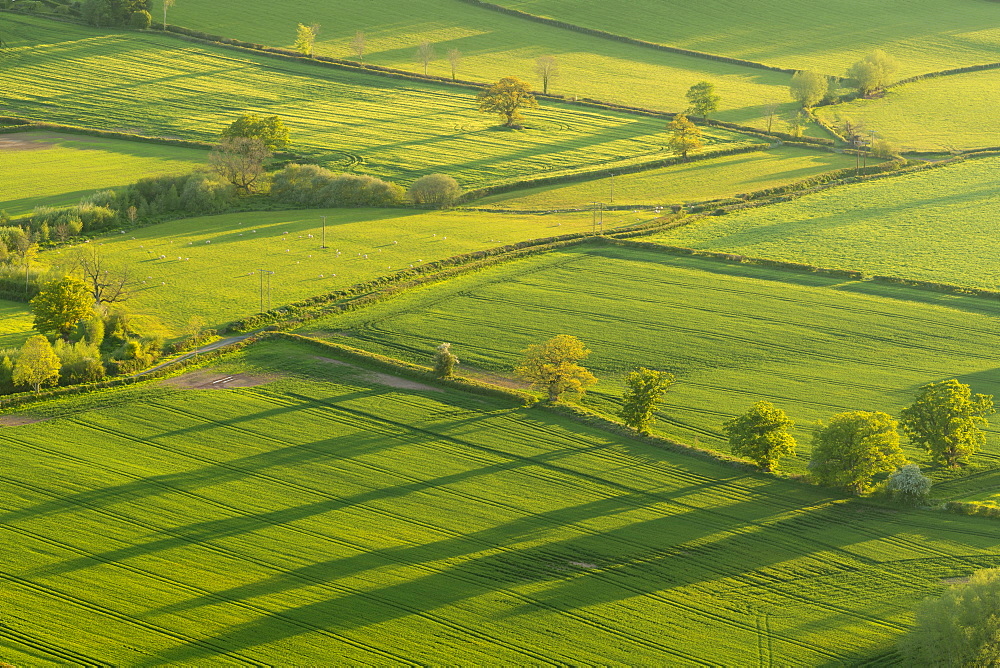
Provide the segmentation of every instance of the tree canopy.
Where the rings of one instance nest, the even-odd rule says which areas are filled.
[[[686,97],[690,104],[689,112],[696,116],[707,118],[712,113],[718,110],[720,97],[714,93],[714,84],[706,81],[701,81],[691,86],[686,93]]]
[[[996,412],[992,395],[972,394],[970,386],[951,378],[951,380],[928,384],[922,387],[913,404],[901,411],[901,426],[913,444],[923,447],[937,463],[954,467],[982,448],[985,443],[986,416]]]
[[[793,73],[789,87],[791,97],[805,108],[812,107],[825,98],[829,90],[829,82],[828,77],[813,71],[806,70]]]
[[[558,62],[554,55],[545,55],[536,59],[535,67],[535,71],[542,80],[543,88],[543,94],[547,94],[549,85],[552,80],[557,77],[559,73]]]
[[[881,50],[875,50],[863,59],[853,64],[849,69],[847,73],[849,77],[855,80],[860,95],[870,95],[884,88],[890,83],[892,75],[898,70],[898,62],[891,56]]]
[[[794,455],[797,441],[787,432],[794,424],[784,411],[765,401],[758,401],[747,412],[725,422],[722,427],[729,440],[732,454],[754,460],[763,471],[772,471],[777,469],[780,458]]]
[[[315,42],[320,28],[318,24],[307,25],[300,23],[297,26],[296,38],[293,45],[295,49],[304,55],[313,58]]]
[[[523,359],[515,369],[515,373],[537,387],[544,387],[550,401],[556,401],[566,392],[584,393],[588,387],[598,382],[592,373],[577,363],[589,356],[590,352],[578,338],[570,335],[558,335],[544,343],[531,345],[525,350]]]
[[[672,152],[681,156],[686,160],[690,151],[698,150],[704,146],[700,129],[683,114],[677,114],[672,121],[666,126],[670,134],[667,143]]]
[[[66,277],[58,280],[48,282],[30,302],[34,317],[34,328],[42,333],[66,339],[80,321],[93,315],[93,301],[86,285],[76,278]]]
[[[451,378],[454,374],[454,367],[459,364],[459,359],[450,349],[451,343],[442,343],[435,348],[434,361],[434,373],[439,378]]]
[[[641,367],[629,373],[626,379],[626,390],[623,397],[623,405],[619,413],[625,424],[643,434],[649,434],[654,421],[654,412],[675,380],[674,375],[667,372],[652,370]]]
[[[899,446],[898,422],[888,414],[881,412],[850,411],[834,415],[829,424],[819,426],[813,435],[813,453],[809,468],[821,484],[841,487],[860,494],[870,489],[874,476],[880,473],[890,473],[907,463]]]
[[[268,150],[273,151],[284,149],[288,145],[290,137],[289,129],[278,116],[261,117],[254,114],[243,114],[220,134],[222,139],[249,138],[260,140]]]
[[[15,386],[31,386],[37,393],[43,384],[54,384],[58,382],[61,365],[60,361],[46,337],[42,335],[35,335],[28,339],[21,349],[13,369],[13,382]]]
[[[209,154],[209,161],[213,170],[223,178],[244,192],[249,193],[255,185],[265,174],[265,162],[272,155],[260,139],[244,137],[224,138]]]
[[[480,91],[477,95],[480,112],[499,114],[504,121],[505,127],[515,127],[523,118],[520,112],[525,109],[531,109],[538,108],[537,100],[530,92],[529,85],[525,82],[514,77],[504,77],[494,84]]]

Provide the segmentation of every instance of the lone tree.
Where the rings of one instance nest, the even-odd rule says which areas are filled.
[[[671,133],[667,143],[672,152],[687,160],[689,152],[701,149],[704,145],[701,132],[698,127],[683,114],[677,114],[671,122],[667,124],[667,128]]]
[[[810,121],[809,115],[805,109],[799,109],[790,114],[786,120],[790,134],[794,137],[801,137],[805,129],[808,125]]]
[[[899,444],[898,423],[888,414],[881,412],[852,411],[834,415],[828,425],[821,425],[813,435],[813,455],[809,467],[821,484],[842,487],[859,494],[869,490],[874,476],[880,473],[891,473],[906,463]]]
[[[457,69],[461,59],[461,54],[460,50],[456,48],[453,48],[449,50],[447,57],[450,65],[452,79],[455,81]]]
[[[525,350],[523,359],[515,369],[515,373],[531,383],[533,387],[542,387],[547,391],[549,401],[558,401],[564,392],[584,393],[588,387],[594,385],[597,381],[593,374],[577,363],[589,356],[590,352],[577,337],[569,335],[558,335],[544,343],[531,345]]]
[[[966,584],[957,584],[947,589],[940,597],[925,599],[916,607],[914,627],[898,642],[905,665],[918,666],[952,667],[993,666],[1000,664],[1000,568],[975,571]]]
[[[312,58],[314,54],[314,49],[315,43],[320,27],[317,23],[309,26],[299,23],[297,27],[297,31],[296,38],[294,42],[294,48],[307,57]]]
[[[768,132],[772,131],[773,124],[778,116],[778,111],[779,105],[773,102],[766,105],[765,104],[763,116]]]
[[[800,103],[803,108],[809,108],[814,106],[825,98],[829,91],[829,81],[828,77],[813,71],[806,70],[797,72],[792,76],[789,88],[791,96],[794,100]]]
[[[480,91],[477,96],[481,112],[499,114],[504,121],[505,127],[517,127],[517,123],[523,120],[520,113],[522,109],[531,109],[538,108],[537,99],[530,93],[528,83],[513,77],[504,77],[494,84]]]
[[[462,189],[458,183],[453,177],[443,174],[429,174],[418,179],[407,189],[407,195],[414,204],[441,207],[446,207],[453,203],[457,197],[461,195]]]
[[[420,44],[417,50],[417,57],[423,66],[423,72],[426,77],[428,71],[428,66],[436,57],[435,51],[432,44],[426,40]]]
[[[642,434],[648,435],[655,420],[654,413],[656,408],[662,401],[664,396],[675,381],[674,374],[640,367],[634,371],[630,372],[626,378],[626,390],[623,397],[623,405],[619,413],[625,424]]]
[[[704,118],[708,118],[709,114],[717,111],[720,97],[714,93],[714,84],[706,81],[701,81],[691,86],[687,92],[686,97],[689,102],[690,106],[688,111],[696,116]]]
[[[987,423],[986,416],[996,412],[992,395],[972,394],[970,386],[952,379],[945,381],[927,384],[921,388],[913,404],[901,411],[901,426],[911,442],[924,448],[932,457],[935,463],[956,467],[982,448],[985,443],[985,435],[983,428]]]
[[[551,55],[538,57],[535,64],[535,71],[542,80],[543,88],[543,94],[547,94],[549,83],[559,75],[558,63],[555,57]]]
[[[209,162],[214,171],[245,193],[249,193],[265,172],[264,163],[271,157],[271,153],[260,139],[243,137],[225,138],[209,153]]]
[[[363,66],[364,61],[364,56],[366,44],[365,34],[361,31],[356,31],[355,37],[352,41],[351,46],[352,50]]]
[[[167,25],[167,11],[174,6],[176,0],[163,0],[163,30],[166,31]]]
[[[442,343],[435,348],[434,361],[434,373],[439,378],[453,378],[455,366],[459,364],[459,358],[450,351],[451,343]]]
[[[723,424],[723,432],[727,435],[732,453],[755,461],[762,470],[770,472],[776,470],[780,459],[795,454],[796,440],[787,432],[794,424],[784,411],[765,401],[760,401],[753,404],[745,414],[732,418]]]
[[[131,294],[132,273],[128,265],[119,265],[109,261],[101,254],[97,247],[91,244],[83,246],[79,251],[76,260],[83,276],[83,281],[90,295],[92,304],[99,309],[103,303],[109,305],[127,301]]]
[[[43,384],[54,384],[58,382],[61,363],[45,336],[39,334],[29,338],[21,349],[13,369],[13,382],[15,386],[30,386],[37,394]]]
[[[932,485],[932,480],[922,474],[918,465],[913,462],[904,466],[891,475],[888,481],[887,490],[892,498],[898,502],[908,505],[916,505],[926,502]]]
[[[859,94],[863,96],[869,96],[885,88],[890,82],[892,76],[898,69],[898,62],[891,56],[881,50],[875,50],[862,60],[855,63],[850,67],[847,73],[849,78],[853,79],[856,83]]]
[[[34,328],[43,334],[57,336],[65,340],[69,340],[69,335],[75,328],[77,323],[93,315],[91,296],[85,284],[76,278],[66,277],[58,280],[48,282],[30,302],[34,317]]]
[[[289,129],[277,115],[264,117],[248,113],[241,116],[227,127],[221,134],[221,138],[225,139],[240,138],[248,138],[259,139],[269,151],[283,150],[288,145],[290,137]]]

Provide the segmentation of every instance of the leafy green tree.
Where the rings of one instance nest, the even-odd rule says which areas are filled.
[[[904,466],[890,476],[887,486],[887,490],[893,499],[907,505],[916,505],[926,502],[932,485],[932,480],[922,474],[918,465],[913,462]]]
[[[212,168],[218,175],[245,193],[250,193],[265,173],[265,162],[271,157],[271,153],[260,139],[243,137],[225,138],[209,153],[209,161]],[[176,194],[176,187],[173,192]]]
[[[619,413],[625,424],[642,434],[649,434],[655,419],[654,414],[655,409],[662,401],[664,396],[675,381],[674,374],[641,367],[629,373],[626,379],[626,390],[623,397],[623,405]]]
[[[786,121],[788,125],[790,134],[795,137],[801,137],[810,120],[809,114],[803,109],[800,109],[790,114]]]
[[[667,141],[669,149],[686,160],[690,152],[701,149],[704,145],[700,129],[683,114],[677,114],[667,127],[671,134]]]
[[[794,455],[797,441],[787,432],[794,424],[784,411],[765,401],[758,401],[747,412],[723,423],[723,432],[727,435],[732,453],[755,461],[763,471],[773,471],[777,469],[780,458]]]
[[[30,302],[34,317],[34,328],[44,334],[54,335],[67,340],[79,321],[93,316],[93,302],[86,286],[82,281],[72,277],[65,277],[58,280],[48,282]]]
[[[28,339],[21,349],[13,369],[13,382],[15,386],[31,386],[37,394],[43,384],[54,384],[58,381],[61,364],[50,343],[44,335],[35,335]]]
[[[241,116],[221,133],[221,139],[244,138],[259,139],[269,151],[277,151],[287,147],[290,137],[289,129],[278,116],[261,117],[250,113]]]
[[[972,394],[970,386],[953,379],[925,385],[921,388],[913,404],[901,411],[901,426],[913,444],[923,447],[937,463],[954,467],[981,449],[985,443],[986,416],[996,412],[992,395]]]
[[[855,63],[848,70],[848,77],[855,80],[859,93],[864,96],[870,95],[881,90],[890,83],[892,75],[898,70],[898,61],[881,50],[876,50],[862,60]]]
[[[590,352],[577,337],[569,335],[557,335],[545,343],[532,345],[525,350],[523,359],[515,369],[515,374],[529,381],[534,387],[541,386],[546,390],[550,401],[556,401],[566,392],[584,393],[588,387],[598,382],[592,373],[577,363],[589,356]]]
[[[163,29],[165,32],[167,25],[167,14],[168,10],[174,6],[176,0],[163,0]]]
[[[317,23],[309,26],[299,23],[297,27],[296,38],[293,45],[295,49],[307,57],[312,58],[314,54],[314,49],[315,43],[320,27]]]
[[[897,421],[884,412],[851,411],[834,415],[829,424],[819,426],[813,435],[813,455],[809,467],[821,484],[842,487],[859,494],[869,489],[876,474],[891,473],[906,463],[900,447]]]
[[[141,10],[132,13],[129,19],[129,26],[134,29],[145,30],[150,29],[152,22],[152,16],[147,10]]]
[[[928,598],[918,604],[915,613],[915,623],[910,632],[899,641],[899,648],[904,659],[903,666],[930,666],[943,668],[986,667],[1000,665],[1000,569],[981,569],[972,574],[968,583],[955,585],[949,588],[938,598]]]
[[[688,111],[694,115],[704,118],[708,118],[711,113],[717,111],[720,99],[720,97],[714,93],[715,88],[713,83],[702,81],[691,86],[687,92],[686,97],[690,105]]]
[[[13,371],[14,365],[9,356],[4,355],[0,363],[0,393],[7,394],[14,392],[15,388],[13,380]]]
[[[434,373],[439,378],[453,378],[455,366],[459,364],[459,358],[450,351],[451,343],[442,343],[435,349],[434,360]]]
[[[789,88],[792,99],[800,103],[803,108],[813,107],[825,98],[829,91],[829,80],[826,76],[813,71],[806,70],[797,72],[792,76]]]
[[[505,121],[505,127],[515,127],[523,119],[520,112],[525,109],[539,108],[537,101],[530,91],[527,83],[514,77],[503,77],[498,82],[481,90],[477,95],[480,112],[499,114]]]

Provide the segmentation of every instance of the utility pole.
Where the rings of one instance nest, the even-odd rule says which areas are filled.
[[[260,277],[260,313],[265,313],[264,304],[264,276],[267,275],[267,300],[268,310],[270,310],[271,298],[271,277],[275,272],[263,269],[258,269]]]
[[[614,204],[615,181],[614,179],[615,175],[612,171],[610,181],[610,204]]]
[[[325,240],[326,226],[326,216],[322,216],[322,222],[323,220],[322,229],[322,238],[321,249],[326,249],[327,248]]]

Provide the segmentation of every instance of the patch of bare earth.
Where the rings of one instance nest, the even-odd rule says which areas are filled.
[[[0,426],[5,426],[12,427],[28,425],[44,421],[44,418],[33,418],[25,416],[9,415],[4,416],[0,416]]]
[[[346,362],[326,357],[316,357],[318,360],[338,366],[350,367],[358,373],[365,381],[398,389],[413,390],[419,390],[441,392],[441,389],[415,381],[383,373],[366,370]]]
[[[19,138],[16,136],[0,136],[0,151],[8,151],[12,152],[19,151],[26,151],[41,150],[50,148],[55,142],[44,141],[40,141],[36,139],[30,139]]]
[[[970,576],[962,576],[960,577],[955,577],[942,579],[941,582],[947,584],[967,584],[970,580]]]
[[[268,376],[257,376],[246,374],[227,374],[212,370],[202,369],[164,380],[162,384],[183,389],[211,389],[215,390],[252,387],[271,382],[275,378]]]

